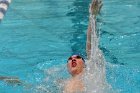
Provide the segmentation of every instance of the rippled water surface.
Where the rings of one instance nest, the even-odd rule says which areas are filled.
[[[66,70],[66,64],[67,59],[70,55],[79,53],[85,56],[85,42],[88,16],[88,5],[90,1],[74,0],[68,0],[70,1],[64,0],[23,0],[21,1],[17,0],[13,0],[8,10],[4,19],[0,25],[0,70],[1,81],[0,82],[0,92],[3,93],[12,93],[10,92],[19,93],[23,92],[28,93],[41,93],[52,92],[50,93],[58,92],[58,84],[55,84],[55,80],[68,77],[68,74]],[[18,84],[18,82],[11,83],[3,79],[3,76],[8,77],[19,78],[22,83]]]
[[[104,5],[102,9],[102,13],[100,21],[102,21],[101,32],[101,44],[100,48],[103,50],[106,57],[107,63],[107,73],[108,81],[113,84],[112,85],[113,88],[117,89],[118,92],[123,93],[139,93],[140,89],[140,78],[139,80],[140,74],[140,39],[140,12],[139,14],[140,8],[140,1],[138,0],[132,0],[134,1],[127,0],[121,1],[123,0],[113,0],[107,1],[109,0],[104,0]]]

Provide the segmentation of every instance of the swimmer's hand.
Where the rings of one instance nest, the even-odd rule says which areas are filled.
[[[24,86],[24,88],[29,89],[33,88],[32,87],[32,84],[26,83],[22,81],[17,77],[13,76],[9,77],[11,76],[0,76],[0,81],[3,81],[9,85],[16,86]]]
[[[21,85],[22,83],[18,77],[12,77],[4,76],[0,76],[0,80],[4,81],[9,84],[16,85]]]
[[[93,4],[90,4],[89,12],[91,15],[95,15],[96,17],[97,13],[98,15],[103,4],[102,3],[100,0],[93,0],[92,3]]]

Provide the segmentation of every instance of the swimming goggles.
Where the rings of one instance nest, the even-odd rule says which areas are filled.
[[[84,58],[80,57],[82,56],[76,55],[72,55],[72,56],[68,58],[68,61],[72,60],[73,58],[80,59],[81,59],[85,62]]]

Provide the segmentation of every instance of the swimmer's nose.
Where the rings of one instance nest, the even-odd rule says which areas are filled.
[[[76,60],[74,59],[72,59],[72,62],[76,62]]]
[[[76,67],[77,65],[76,60],[74,59],[72,59],[72,67]]]

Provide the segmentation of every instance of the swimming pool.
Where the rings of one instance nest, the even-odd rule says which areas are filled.
[[[0,92],[5,93],[32,93],[44,93],[48,92],[54,93],[60,91],[58,87],[54,84],[53,80],[60,79],[65,79],[69,76],[66,70],[65,65],[67,59],[70,55],[79,53],[85,56],[86,32],[88,21],[88,6],[91,1],[83,0],[29,0],[20,1],[18,0],[14,0],[11,4],[4,19],[0,25],[0,64],[0,76],[17,76],[24,84],[22,85],[7,83],[0,81]],[[139,54],[139,28],[139,20],[140,20],[138,12],[140,9],[139,2],[138,0],[134,0],[130,2],[129,0],[122,1],[118,0],[114,0],[110,1],[104,0],[100,18],[99,19],[99,25],[101,37],[100,48],[104,53],[105,57],[107,61],[107,80],[112,86],[114,90],[120,93],[138,93],[140,88],[140,83]],[[56,67],[55,69],[52,67]],[[53,70],[49,69],[53,68]]]

